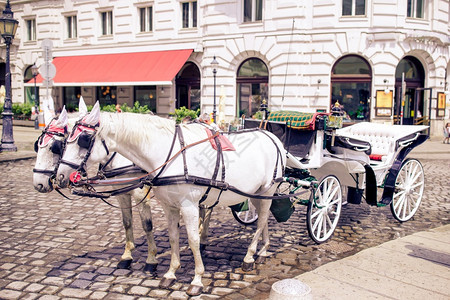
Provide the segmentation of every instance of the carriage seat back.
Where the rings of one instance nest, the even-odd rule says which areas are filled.
[[[337,130],[337,134],[366,141],[370,143],[372,148],[372,153],[370,157],[373,160],[389,160],[395,153],[398,149],[398,141],[403,138],[412,134],[423,130],[427,128],[427,126],[410,125],[389,125],[378,123],[362,122]]]
[[[358,139],[369,142],[372,148],[372,153],[376,155],[387,155],[395,151],[395,142],[397,138],[396,131],[392,130],[392,126],[386,126],[383,124],[364,122],[365,123],[360,123],[340,129],[337,132],[338,134]]]

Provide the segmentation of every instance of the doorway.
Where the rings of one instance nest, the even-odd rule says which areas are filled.
[[[200,72],[198,68],[195,64],[191,62],[187,62],[177,76],[176,81],[176,100],[177,98],[176,106],[177,110],[178,108],[185,107],[189,109],[194,110],[200,109],[200,100],[201,96],[200,87]]]
[[[396,69],[396,74],[394,112],[394,123],[396,124],[411,125],[427,123],[429,119],[429,113],[427,107],[425,104],[425,94],[428,89],[424,88],[424,68],[417,58],[411,56],[407,56],[401,60]]]

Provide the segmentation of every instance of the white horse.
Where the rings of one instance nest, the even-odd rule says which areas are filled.
[[[197,124],[180,125],[177,130],[174,121],[155,116],[122,113],[118,114],[100,114],[98,102],[90,113],[93,117],[86,121],[88,125],[97,127],[95,140],[89,154],[94,156],[101,152],[105,143],[110,150],[120,153],[148,172],[154,185],[154,194],[163,208],[168,222],[169,239],[172,251],[170,266],[159,286],[166,288],[176,280],[175,272],[180,267],[179,244],[179,229],[180,211],[183,217],[188,235],[189,245],[193,253],[195,264],[195,274],[187,293],[191,295],[197,295],[201,293],[203,286],[201,279],[204,272],[204,268],[199,249],[199,202],[207,192],[206,181],[217,187],[210,191],[203,205],[212,206],[217,203],[222,206],[230,206],[245,201],[247,196],[232,192],[228,187],[250,194],[273,195],[277,187],[275,183],[282,175],[286,160],[286,155],[282,144],[272,133],[261,131],[241,132],[228,136],[236,151],[222,151],[223,159],[211,146],[205,126]],[[252,201],[258,212],[257,229],[244,259],[243,269],[249,270],[253,265],[259,237],[262,236],[263,246],[256,255],[266,258],[269,245],[268,226],[268,218],[271,201],[265,200]],[[72,142],[67,144],[63,160],[81,160],[89,152],[80,148],[78,143]],[[68,180],[61,164],[57,176],[60,181]],[[214,179],[216,173],[217,181],[203,179]],[[195,183],[191,180],[201,178]]]
[[[33,170],[33,184],[36,190],[42,193],[47,193],[53,191],[53,180],[60,162],[67,136],[68,130],[68,125],[73,126],[79,117],[69,119],[64,107],[58,118],[51,120],[48,113],[44,113],[47,125],[42,134],[35,143],[35,149],[37,152],[35,167]],[[146,196],[148,189],[137,189],[121,195],[117,195],[117,199],[121,208],[123,225],[125,230],[126,242],[124,252],[118,265],[118,268],[129,268],[133,259],[132,252],[135,248],[133,229],[132,204],[131,197],[138,203]],[[158,263],[156,257],[157,251],[152,230],[153,226],[152,222],[151,213],[150,201],[147,196],[139,207],[139,212],[143,229],[146,235],[148,244],[148,254],[144,270],[152,273],[156,273],[156,268]],[[105,172],[133,165],[130,161],[117,153],[105,168]],[[85,103],[81,100],[79,106],[80,115],[87,115],[87,110]],[[112,153],[105,156],[104,162],[110,160]],[[87,166],[94,164],[90,161],[87,161]],[[137,177],[138,173],[128,175]]]

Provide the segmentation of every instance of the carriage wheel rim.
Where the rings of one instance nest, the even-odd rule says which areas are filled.
[[[250,201],[249,202],[249,208],[247,211],[233,212],[233,214],[241,223],[249,225],[250,224],[252,224],[257,221],[258,217],[258,215],[256,209]]]
[[[406,221],[413,217],[420,205],[423,194],[424,186],[424,173],[422,165],[416,160],[408,160],[401,168],[395,182],[395,189],[392,202],[392,211],[395,217],[400,221]]]
[[[316,191],[314,204],[311,209],[310,221],[310,232],[316,241],[321,242],[325,241],[333,234],[338,222],[340,215],[342,199],[342,193],[340,184],[336,177],[330,176],[325,178],[319,185],[318,189]]]

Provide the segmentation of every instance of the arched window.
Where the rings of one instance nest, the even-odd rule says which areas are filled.
[[[183,67],[177,76],[176,79],[177,109],[184,106],[185,107],[192,110],[196,110],[200,108],[200,100],[201,96],[200,85],[201,82],[200,77],[200,72],[198,68],[195,64],[191,62],[187,62]]]
[[[254,115],[260,108],[262,101],[266,101],[266,104],[269,104],[268,93],[268,69],[264,62],[256,58],[251,58],[244,61],[238,69],[236,83],[237,81],[237,112],[239,117],[243,115],[250,116]]]
[[[359,121],[368,121],[370,118],[370,103],[372,72],[369,64],[361,57],[354,55],[349,55],[343,57],[336,62],[332,69],[331,80],[332,89],[331,94],[331,107],[338,101],[345,111],[352,122]]]

